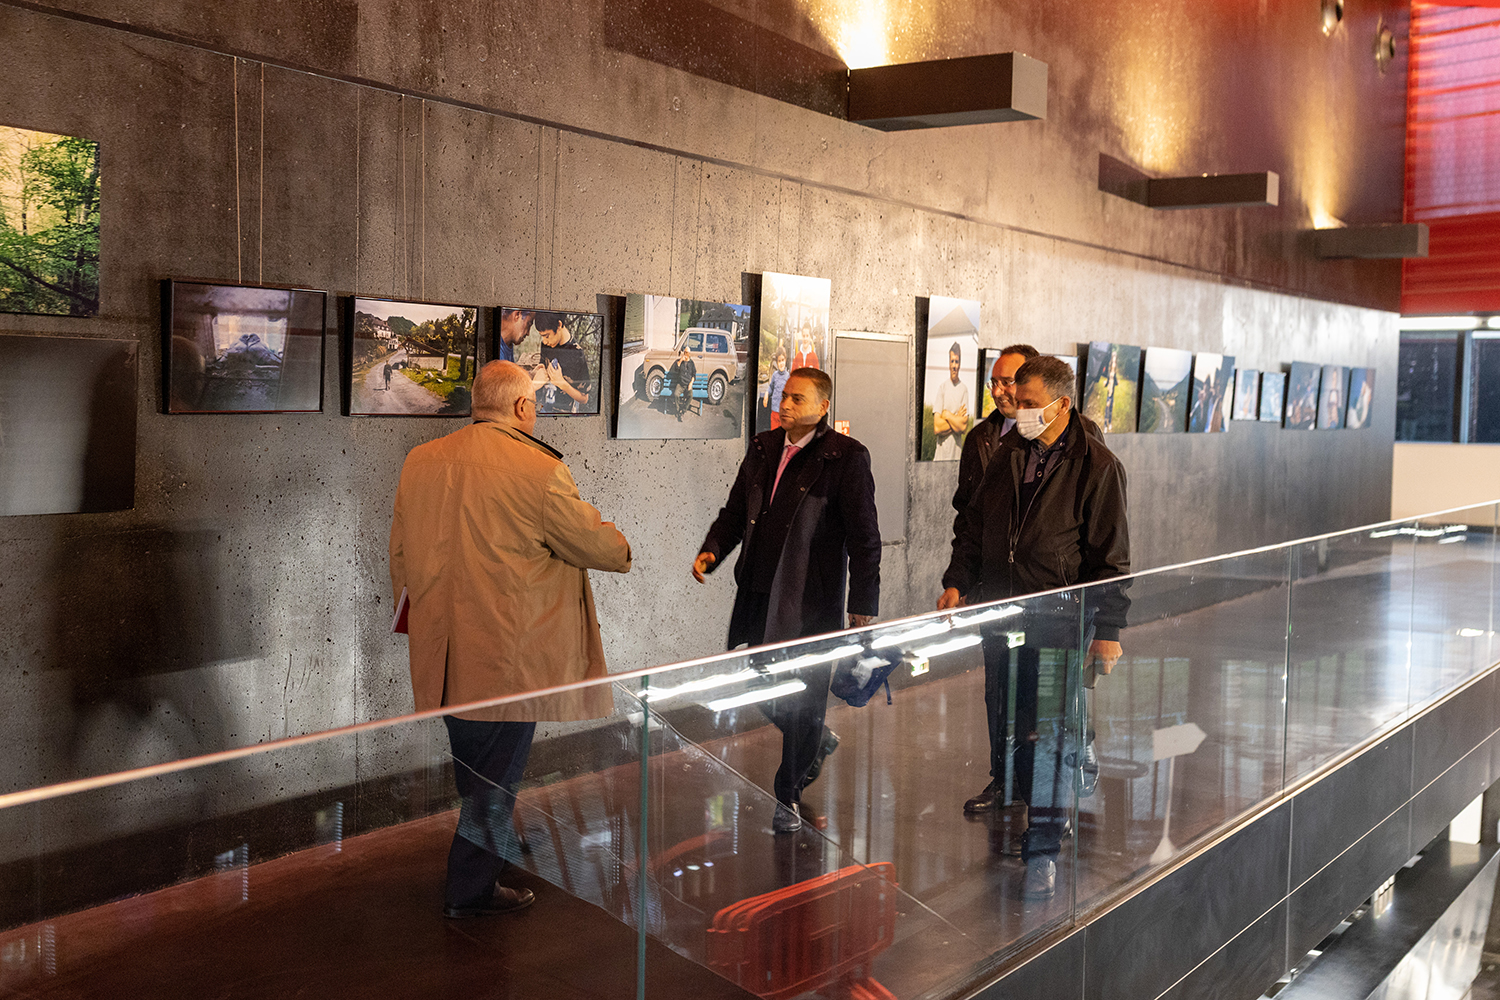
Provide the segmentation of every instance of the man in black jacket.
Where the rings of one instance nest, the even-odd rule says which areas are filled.
[[[825,372],[806,367],[793,370],[783,388],[779,427],[754,437],[726,503],[706,536],[692,571],[699,583],[738,544],[742,548],[734,569],[737,591],[729,629],[728,648],[778,642],[844,629],[845,577],[847,568],[849,628],[871,625],[878,610],[881,545],[869,452],[861,443],[829,429],[827,420],[832,384]],[[783,734],[782,760],[773,785],[778,804],[772,826],[778,834],[800,829],[799,793],[837,741],[823,726],[832,666],[805,667],[798,676],[807,684],[805,691],[762,704],[764,712]]]
[[[960,517],[938,607],[943,609],[1109,580],[1130,573],[1124,470],[1091,423],[1073,408],[1074,372],[1058,358],[1040,357],[1026,361],[1016,373],[1017,426],[1001,440],[979,487]],[[1010,618],[1001,628],[1025,633],[1018,674],[1030,663],[1060,672],[1063,712],[1055,744],[1039,763],[1051,780],[1043,815],[1032,792],[1035,776],[1023,773],[1018,754],[1016,790],[1030,799],[1031,813],[1021,851],[1028,864],[1025,893],[1034,899],[1051,896],[1055,883],[1055,859],[1072,801],[1073,775],[1064,771],[1065,756],[1077,767],[1089,767],[1088,748],[1065,755],[1062,741],[1071,707],[1082,701],[1081,687],[1091,687],[1095,672],[1108,674],[1121,653],[1119,637],[1130,604],[1121,586],[1105,585],[1029,600],[1018,623]],[[1008,671],[1009,642],[1004,630],[983,636],[988,688],[999,687],[998,706],[989,697],[992,783],[965,807],[991,808],[1003,788],[1004,684],[991,674]],[[1022,719],[1018,703],[1017,743],[1037,741],[1035,718]]]
[[[960,459],[959,480],[952,502],[958,516],[955,521],[955,534],[959,528],[963,513],[983,477],[985,470],[1001,439],[1015,425],[1016,409],[1014,390],[1016,373],[1025,362],[1040,355],[1034,347],[1023,343],[1004,347],[991,369],[988,385],[995,407],[991,414],[975,426],[966,437]]]

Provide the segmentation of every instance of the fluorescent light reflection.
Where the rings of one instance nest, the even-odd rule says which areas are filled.
[[[983,640],[977,635],[965,635],[917,649],[911,650],[911,655],[923,658],[929,658],[977,645]]]
[[[954,615],[952,621],[955,626],[965,627],[1008,618],[1022,613],[1024,608],[1014,605],[1001,606],[962,616]]]
[[[1423,529],[1408,526],[1371,532],[1370,537],[1374,539],[1391,537],[1401,535],[1409,535],[1420,538],[1441,538],[1469,531],[1469,525],[1456,524],[1440,527]],[[1446,538],[1441,544],[1464,540],[1463,538]]]
[[[951,623],[945,620],[941,620],[896,634],[888,635],[876,640],[871,644],[872,648],[883,648],[929,637],[947,632],[952,629]]]
[[[766,665],[765,669],[770,673],[774,674],[816,665],[845,658],[862,651],[863,647],[858,644],[847,644],[823,653],[808,654],[788,660],[777,663]]]
[[[857,644],[846,644],[822,653],[808,654],[766,666],[763,671],[747,668],[730,673],[712,675],[674,685],[660,686],[648,686],[642,695],[646,700],[653,703],[684,695],[694,694],[719,688],[752,682],[769,674],[777,674],[841,659],[861,652],[863,647]]]
[[[770,700],[806,690],[806,685],[803,681],[794,679],[772,687],[748,692],[737,695],[708,702],[706,707],[712,711],[717,712]]]
[[[673,686],[649,686],[642,696],[648,701],[655,702],[686,694],[695,693],[724,686],[752,681],[760,675],[756,670],[744,669],[731,674],[713,675]]]

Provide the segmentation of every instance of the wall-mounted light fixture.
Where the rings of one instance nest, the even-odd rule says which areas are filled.
[[[1048,64],[1015,52],[856,69],[849,72],[848,120],[879,130],[892,131],[1046,118]]]
[[[1364,225],[1312,230],[1313,252],[1320,258],[1345,258],[1382,259],[1428,257],[1429,227],[1421,223],[1404,224]]]
[[[1271,171],[1235,174],[1202,175],[1170,178],[1155,178],[1115,158],[1100,153],[1098,190],[1153,208],[1170,209],[1277,206],[1279,202],[1279,175]]]

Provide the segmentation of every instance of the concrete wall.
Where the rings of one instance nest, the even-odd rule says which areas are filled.
[[[833,327],[912,335],[915,296],[943,294],[982,299],[985,347],[1024,339],[1053,352],[1093,339],[1234,353],[1242,365],[1272,369],[1295,359],[1378,368],[1374,427],[1355,433],[1294,433],[1256,424],[1216,436],[1113,437],[1129,471],[1136,564],[1145,567],[1382,519],[1389,510],[1398,270],[1393,262],[1317,262],[1298,235],[1327,213],[1352,222],[1399,220],[1404,68],[1379,76],[1366,56],[1377,16],[1400,25],[1394,1],[1358,11],[1329,39],[1299,3],[1225,12],[1185,3],[949,4],[928,23],[880,25],[895,60],[1020,49],[1051,64],[1049,120],[887,136],[766,95],[793,72],[773,40],[831,60],[850,26],[816,4],[635,5],[357,0],[219,5],[173,0],[0,3],[0,122],[99,139],[104,164],[103,311],[95,320],[0,316],[0,333],[126,338],[141,344],[136,509],[121,513],[0,520],[0,669],[5,677],[0,788],[6,790],[407,712],[404,641],[390,636],[385,545],[392,491],[406,450],[458,426],[458,421],[349,419],[337,415],[170,417],[160,414],[158,280],[169,277],[296,284],[362,294],[583,310],[626,290],[737,301],[744,273],[773,270],[831,277]],[[582,489],[636,544],[633,574],[595,579],[607,650],[617,671],[720,649],[732,594],[728,573],[698,589],[686,569],[743,453],[743,442],[614,442],[605,417],[545,422],[540,433],[566,454]],[[1099,151],[1162,173],[1275,169],[1283,175],[1280,209],[1154,212],[1095,190]],[[887,549],[882,612],[891,617],[931,606],[946,556],[956,464],[911,467],[907,543]],[[742,28],[746,45],[721,32],[687,46],[645,43],[694,17]],[[749,90],[713,80],[713,54],[740,61]],[[269,796],[336,780],[313,767]],[[326,399],[338,400],[337,339],[330,333]],[[359,775],[401,765],[370,752]],[[666,64],[696,53],[693,73]]]

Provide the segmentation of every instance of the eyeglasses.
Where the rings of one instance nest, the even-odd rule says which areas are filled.
[[[990,387],[1002,386],[1006,388],[1013,388],[1016,384],[1015,378],[997,377],[992,377],[989,381]]]

